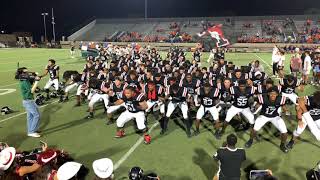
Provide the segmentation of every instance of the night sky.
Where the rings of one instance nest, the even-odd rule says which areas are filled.
[[[51,13],[51,8],[54,7],[57,34],[60,36],[64,34],[68,35],[93,17],[104,18],[117,18],[140,17],[144,17],[144,0],[2,0],[0,7],[0,30],[4,30],[7,32],[22,31],[31,32],[38,38],[43,32],[43,20],[40,12],[46,12]],[[238,16],[245,15],[274,15],[297,14],[303,14],[308,9],[313,8],[320,9],[320,0],[222,0],[218,1],[214,0],[148,0],[148,17],[180,17],[219,16],[234,15]],[[52,36],[51,27],[51,14],[47,19],[48,37]]]

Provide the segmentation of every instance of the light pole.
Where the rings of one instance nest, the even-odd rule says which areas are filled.
[[[145,19],[147,19],[147,9],[148,5],[147,1],[149,0],[145,0],[145,10],[144,15],[145,13]]]
[[[55,23],[54,18],[53,7],[52,9],[52,25],[53,39],[54,43],[56,38],[55,35]]]
[[[46,27],[46,15],[47,17],[48,13],[41,13],[42,17],[43,15],[44,30],[44,34],[45,42],[47,40],[47,36]]]

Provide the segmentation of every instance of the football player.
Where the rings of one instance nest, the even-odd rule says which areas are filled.
[[[108,94],[110,89],[110,84],[104,81],[102,81],[96,78],[91,78],[89,81],[89,88],[92,88],[92,92],[91,90],[89,97],[88,95],[89,102],[88,107],[89,105],[89,115],[85,118],[90,119],[94,117],[94,104],[95,104],[100,101],[103,101],[105,106],[105,108],[107,108],[109,103],[109,98]]]
[[[167,127],[169,119],[174,110],[178,107],[179,107],[182,112],[184,120],[184,123],[186,127],[186,132],[188,137],[191,137],[191,129],[192,123],[189,118],[188,115],[188,106],[186,100],[188,93],[188,92],[187,88],[183,87],[179,87],[179,85],[178,84],[174,84],[167,87],[166,95],[166,99],[169,99],[169,102],[167,106],[166,116],[163,118],[162,119],[160,124],[162,125],[161,128],[162,128],[161,133],[162,134],[163,134],[167,131]]]
[[[232,105],[227,111],[225,122],[223,123],[223,127],[221,131],[216,131],[215,135],[217,139],[221,139],[220,138],[224,132],[226,127],[231,120],[232,120],[234,116],[240,113],[247,119],[251,126],[252,128],[254,124],[254,116],[250,109],[249,104],[249,99],[252,98],[255,92],[255,88],[247,86],[247,84],[246,80],[240,80],[239,82],[239,86],[234,86],[230,88],[231,94],[233,98],[233,103]]]
[[[286,101],[286,97],[279,95],[279,93],[278,88],[274,86],[274,87],[270,88],[268,92],[268,95],[259,95],[258,99],[259,101],[257,107],[260,106],[261,108],[260,114],[258,118],[256,120],[254,125],[253,130],[250,135],[250,139],[245,143],[245,148],[250,148],[253,143],[253,139],[257,137],[256,136],[257,132],[268,122],[270,122],[280,131],[281,135],[281,141],[280,148],[283,152],[287,153],[289,151],[286,145],[287,135],[287,129],[283,119],[281,117],[279,113],[279,108],[284,105]],[[259,107],[257,111],[260,109]]]
[[[219,90],[218,88],[214,88],[208,83],[207,83],[197,91],[198,95],[198,96],[201,102],[201,105],[197,112],[196,117],[196,128],[195,135],[197,135],[201,132],[199,130],[200,122],[203,116],[208,112],[212,115],[213,119],[216,123],[216,125],[218,124],[219,120],[219,110],[217,107],[219,103]]]
[[[300,81],[295,77],[292,75],[287,75],[286,78],[280,78],[279,85],[278,89],[279,88],[282,94],[282,96],[284,96],[290,100],[293,104],[297,105],[297,99],[298,97],[296,93],[295,92],[296,88],[298,88],[302,91],[303,91],[303,87],[304,86],[300,85]],[[286,106],[283,106],[283,111],[287,114],[285,115],[290,116],[290,111],[287,110]]]
[[[160,109],[160,113],[163,114],[164,114],[165,110],[164,101],[164,92],[165,92],[162,86],[156,86],[156,84],[152,81],[149,81],[145,86],[144,85],[143,92],[146,96],[148,107],[146,110],[147,113],[156,111]]]
[[[200,87],[201,81],[197,79],[192,77],[192,75],[188,73],[183,80],[182,78],[179,85],[179,86],[184,87],[186,87],[188,91],[188,102],[194,102],[194,105],[198,107],[199,105],[196,90],[197,89]]]
[[[248,75],[246,73],[242,73],[241,69],[235,69],[234,73],[229,73],[229,78],[231,79],[234,86],[238,86],[239,81],[242,80],[246,80],[248,79]]]
[[[44,89],[47,95],[46,100],[48,100],[50,99],[49,90],[50,92],[49,88],[52,86],[54,87],[55,91],[58,91],[59,89],[59,70],[60,68],[57,64],[56,66],[56,61],[52,59],[49,59],[48,64],[45,68],[45,70],[44,74],[39,77],[42,78],[49,74],[49,79],[45,86],[44,85]]]
[[[113,83],[111,83],[110,88],[109,95],[111,104],[122,98],[124,89],[127,87],[127,83],[122,82],[122,80],[120,77],[116,77]],[[122,107],[124,107],[124,103],[120,105],[115,105],[107,107],[107,116],[108,122],[107,120],[107,125],[113,124],[114,121],[112,117],[112,113],[118,110]]]
[[[307,126],[308,126],[311,132],[316,138],[319,142],[320,140],[320,91],[316,91],[313,95],[314,96],[307,96],[299,98],[298,103],[297,113],[298,119],[298,125],[297,129],[293,132],[293,136],[291,140],[290,140],[288,144],[288,148],[292,149],[297,138],[302,134],[306,127]]]
[[[144,141],[147,145],[151,142],[151,138],[149,134],[148,133],[148,129],[145,124],[145,114],[144,112],[148,107],[145,97],[145,95],[141,93],[138,93],[134,87],[128,86],[124,91],[124,93],[121,99],[117,100],[114,104],[115,105],[120,105],[124,103],[125,103],[126,111],[123,112],[118,118],[116,122],[117,124],[117,132],[115,137],[117,138],[121,138],[125,136],[124,125],[129,121],[133,119],[135,119],[137,126],[139,130],[143,131],[144,135]]]

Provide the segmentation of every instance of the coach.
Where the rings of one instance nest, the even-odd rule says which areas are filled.
[[[27,117],[27,134],[30,137],[40,138],[40,134],[38,134],[39,122],[40,116],[37,104],[35,103],[33,94],[35,91],[37,87],[38,81],[39,83],[40,78],[35,75],[35,73],[30,73],[27,68],[23,67],[24,68],[20,68],[17,70],[16,79],[18,79],[19,80],[20,88],[23,100],[23,105],[26,111]]]
[[[240,169],[242,162],[246,160],[246,154],[244,150],[245,149],[236,148],[235,146],[237,142],[237,137],[233,134],[231,134],[227,136],[227,145],[224,147],[219,148],[215,155],[214,154],[213,158],[219,161],[219,170],[217,174],[214,179],[215,180],[240,180],[241,172],[240,174]]]

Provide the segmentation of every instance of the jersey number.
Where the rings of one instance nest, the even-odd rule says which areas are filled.
[[[247,99],[245,98],[238,98],[237,101],[237,105],[240,106],[245,106],[247,103]]]
[[[272,107],[268,107],[266,110],[266,114],[268,115],[272,115],[276,110],[276,108]]]

